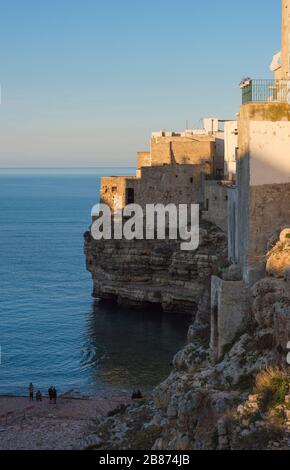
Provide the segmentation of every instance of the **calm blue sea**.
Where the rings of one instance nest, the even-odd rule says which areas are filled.
[[[0,394],[22,394],[27,392],[27,386],[30,381],[44,391],[53,383],[61,392],[73,389],[89,394],[130,391],[135,387],[150,389],[168,374],[173,355],[185,342],[189,319],[181,316],[165,315],[155,311],[140,311],[129,308],[121,308],[93,300],[91,296],[92,284],[90,274],[86,272],[83,251],[83,234],[90,224],[90,210],[97,201],[101,175],[134,174],[134,169],[101,169],[85,170],[0,170],[0,341],[1,347]]]

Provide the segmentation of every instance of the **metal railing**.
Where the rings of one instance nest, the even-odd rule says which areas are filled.
[[[290,81],[286,80],[265,79],[255,80],[249,80],[251,79],[243,81],[240,85],[241,90],[242,88],[242,104],[254,102],[267,103],[267,102],[290,103]]]

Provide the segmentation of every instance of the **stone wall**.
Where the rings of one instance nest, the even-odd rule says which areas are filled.
[[[211,285],[211,338],[210,345],[214,358],[220,360],[225,352],[225,347],[231,344],[247,318],[250,310],[249,293],[247,288],[243,281],[226,281],[213,275]]]
[[[238,263],[239,257],[239,249],[240,251],[239,242],[238,229],[239,225],[238,216],[238,194],[237,187],[234,185],[227,187],[228,205],[228,225],[227,229],[228,235],[228,257],[230,261],[234,263]]]
[[[180,204],[203,203],[202,191],[203,179],[203,174],[210,174],[210,165],[179,165],[172,165],[148,167],[141,168],[141,179],[130,180],[130,187],[134,188],[135,194],[135,202],[143,207],[147,204],[170,204],[168,203]]]
[[[152,137],[151,142],[151,165],[156,166],[173,163],[186,164],[199,164],[208,162],[213,168],[213,164],[215,153],[215,138],[207,136],[205,137],[200,136],[196,137],[166,136],[160,137]]]
[[[131,181],[135,181],[136,179],[135,177],[117,176],[110,177],[102,177],[101,181],[100,198],[101,203],[109,205],[113,210],[114,204],[114,198],[120,198],[120,203],[122,207],[126,205],[126,188],[130,186]]]
[[[248,134],[249,118],[245,113],[245,106],[242,105],[240,117],[238,123],[238,143],[239,147],[237,163],[237,173],[238,209],[238,231],[237,229],[238,238],[237,243],[239,247],[239,252],[238,261],[243,273],[245,281],[247,277],[248,259],[247,255],[248,251],[249,223],[248,217],[249,197],[249,138]]]
[[[238,146],[237,123],[237,121],[230,121],[225,123],[224,127],[225,141],[224,164],[224,175],[226,179],[231,180],[235,180],[236,176],[236,154]]]
[[[137,166],[136,177],[102,177],[100,194],[102,202],[113,208],[114,199],[118,196],[120,205],[125,206],[128,202],[128,190],[130,190],[130,201],[139,204],[143,207],[147,204],[164,204],[173,203],[178,204],[203,203],[203,185],[205,175],[211,175],[216,171],[222,172],[223,162],[223,134],[219,134],[218,144],[216,144],[215,137],[206,135],[197,136],[193,135],[167,134],[161,132],[159,136],[153,135],[151,141],[151,152],[137,152]],[[217,152],[218,159],[214,160]]]
[[[101,202],[106,203],[112,208],[115,196],[120,198],[120,202],[124,207],[128,202],[126,196],[126,191],[131,188],[134,192],[134,203],[139,205],[144,208],[146,204],[167,204],[171,203],[176,204],[203,204],[203,195],[204,175],[211,173],[211,167],[209,164],[195,165],[175,165],[171,165],[148,167],[142,167],[140,171],[140,177],[106,177],[102,178],[101,187]]]
[[[149,152],[137,152],[137,168],[136,175],[139,179],[141,176],[141,168],[151,166],[151,153]]]
[[[258,270],[263,276],[265,272],[267,247],[269,241],[276,232],[282,227],[289,226],[290,218],[290,183],[286,184],[276,184],[250,187],[249,208],[249,247],[248,260],[249,270]]]
[[[137,168],[140,169],[143,167],[151,166],[151,156],[150,152],[146,151],[147,152],[137,152]]]
[[[245,281],[251,284],[258,280],[264,273],[264,257],[267,241],[273,232],[282,224],[289,223],[289,213],[287,200],[289,196],[290,174],[290,162],[289,158],[290,150],[290,105],[278,103],[251,103],[241,107],[240,116],[238,124],[239,132],[239,147],[237,171],[238,201],[239,241],[239,262],[242,267]]]
[[[204,183],[204,205],[203,203],[204,210],[202,214],[203,219],[213,223],[223,230],[225,232],[227,232],[228,218],[228,201],[227,188],[226,184],[220,181],[210,180],[206,180]]]
[[[214,134],[215,142],[215,154],[214,158],[213,175],[214,178],[221,179],[224,177],[224,157],[225,147],[224,132],[220,131]]]
[[[290,122],[286,121],[273,122],[263,121],[250,121],[249,133],[251,157],[250,178],[250,185],[253,186],[268,184],[277,184],[290,183],[290,161],[289,157],[290,153]]]
[[[280,72],[280,78],[285,79],[289,79],[290,75],[289,66],[290,68],[290,13],[289,15],[290,7],[290,0],[282,0],[282,66]]]

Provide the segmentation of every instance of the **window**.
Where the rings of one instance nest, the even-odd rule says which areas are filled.
[[[193,177],[190,178],[190,183],[193,183]]]
[[[131,204],[135,203],[134,202],[134,188],[126,188],[126,205]]]
[[[216,179],[220,180],[223,179],[223,170],[221,169],[216,169]]]

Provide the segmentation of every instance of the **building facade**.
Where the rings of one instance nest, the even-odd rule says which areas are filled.
[[[135,177],[120,176],[104,177],[101,181],[101,202],[107,204],[113,209],[114,201],[118,200],[118,208],[123,207],[128,204],[135,203],[143,207],[147,204],[169,203],[182,204],[204,204],[204,190],[206,179],[217,177],[222,180],[224,164],[224,133],[218,130],[218,119],[208,118],[204,124],[204,129],[194,130],[187,130],[181,133],[160,131],[152,133],[150,144],[150,151],[137,152],[137,169]]]

